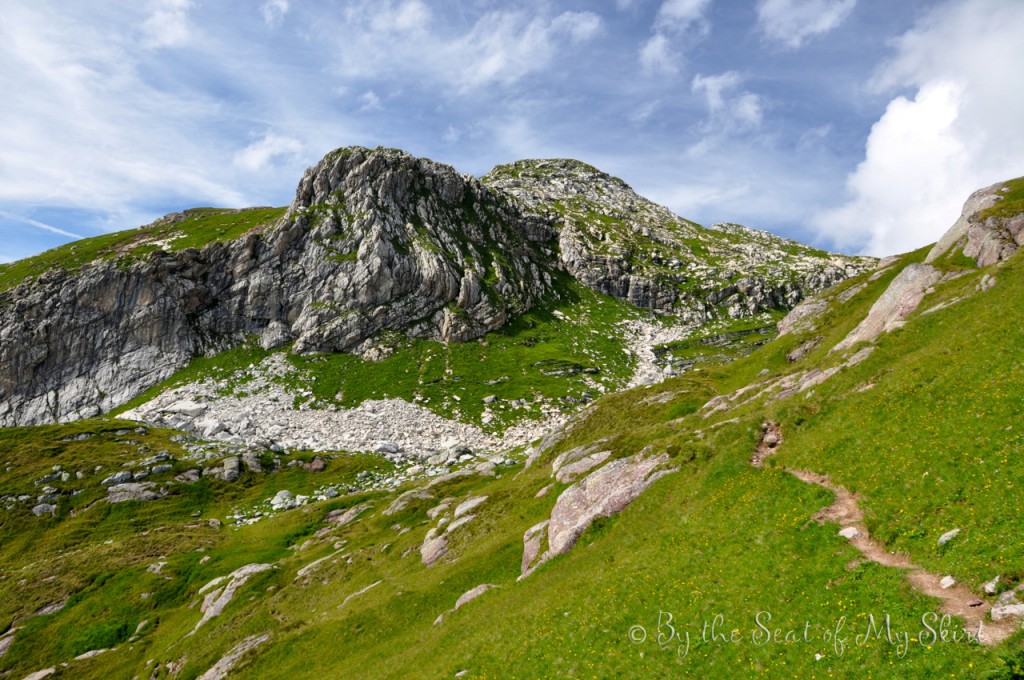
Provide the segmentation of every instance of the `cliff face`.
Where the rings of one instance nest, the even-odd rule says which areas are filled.
[[[383,329],[445,341],[465,341],[497,329],[554,290],[554,272],[563,269],[593,289],[697,324],[722,315],[745,317],[767,308],[789,308],[808,294],[863,269],[865,261],[821,253],[769,235],[730,225],[705,230],[636,195],[623,183],[578,162],[523,162],[498,169],[481,182],[443,165],[395,150],[353,148],[336,150],[304,174],[291,207],[277,223],[230,241],[172,252],[161,248],[141,256],[97,260],[74,272],[57,268],[0,294],[0,427],[89,417],[119,405],[181,368],[194,355],[222,350],[255,335],[266,349],[291,343],[296,353],[358,351]]]
[[[385,328],[445,341],[467,340],[503,326],[509,317],[528,309],[551,288],[555,233],[539,219],[522,215],[499,195],[446,166],[396,151],[352,149],[332,153],[304,175],[288,214],[272,229],[231,242],[171,253],[157,250],[138,262],[110,261],[92,264],[72,274],[55,269],[0,296],[0,426],[84,418],[122,403],[182,367],[195,353],[214,352],[256,333],[266,348],[294,341],[294,352],[348,351]]]

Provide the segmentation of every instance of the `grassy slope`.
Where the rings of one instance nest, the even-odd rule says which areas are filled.
[[[353,407],[368,399],[399,398],[418,403],[444,417],[481,424],[485,397],[496,396],[487,430],[500,431],[522,419],[541,417],[539,402],[517,409],[508,404],[515,399],[530,402],[541,396],[569,408],[568,400],[600,396],[599,385],[610,391],[623,386],[632,374],[635,359],[625,351],[616,323],[644,314],[622,300],[596,293],[575,282],[565,281],[560,295],[531,310],[498,331],[487,334],[481,341],[448,344],[426,339],[410,339],[396,334],[382,341],[394,351],[382,361],[369,361],[343,353],[287,357],[300,372],[284,381],[291,388],[309,388],[316,403]],[[238,377],[270,353],[254,345],[245,345],[212,357],[197,357],[186,368],[113,412],[119,414],[175,386],[207,378],[226,380],[238,390],[246,389]],[[598,369],[596,374],[583,373],[583,369]]]
[[[24,674],[69,657],[68,632],[98,625],[97,611],[121,629],[145,617],[157,623],[136,642],[70,667],[65,677],[147,675],[146,660],[183,660],[182,678],[195,678],[246,635],[272,630],[276,642],[239,669],[237,677],[449,677],[467,668],[471,677],[732,677],[761,674],[771,677],[1009,677],[1021,664],[1021,636],[994,651],[962,643],[919,644],[920,617],[938,605],[914,592],[899,572],[869,564],[853,565],[860,554],[811,516],[831,501],[829,492],[800,483],[777,466],[800,467],[822,472],[859,493],[873,534],[935,571],[952,574],[974,588],[998,573],[1011,585],[1024,577],[1018,496],[1024,477],[1016,415],[1021,399],[1019,355],[1024,276],[1019,256],[996,272],[997,286],[931,315],[916,315],[905,328],[881,338],[869,359],[810,392],[774,402],[759,401],[705,421],[696,411],[709,397],[761,379],[842,360],[826,351],[856,324],[904,263],[924,257],[916,252],[826,316],[819,331],[777,339],[744,360],[602,399],[571,434],[525,474],[457,480],[433,492],[436,498],[487,494],[476,520],[454,535],[450,557],[426,570],[417,556],[435,500],[418,500],[396,516],[371,515],[296,551],[320,526],[324,512],[362,499],[344,498],[280,515],[250,528],[186,534],[193,540],[168,557],[167,581],[144,572],[144,565],[170,547],[145,548],[158,526],[178,531],[194,508],[222,518],[229,507],[317,481],[297,470],[212,486],[197,499],[189,494],[114,512],[99,506],[60,520],[5,519],[3,544],[28,531],[35,538],[4,554],[1,587],[13,594],[29,563],[51,553],[60,536],[73,531],[78,549],[90,556],[75,572],[86,588],[57,614],[32,619],[0,666]],[[540,499],[534,493],[550,482],[546,461],[564,449],[603,438],[617,456],[649,447],[670,452],[682,471],[663,479],[619,516],[596,524],[572,551],[516,584],[524,530],[547,516],[561,486]],[[225,614],[197,636],[179,642],[200,616],[187,606],[201,584],[245,562],[276,559],[281,567],[247,583]],[[43,458],[37,441],[64,429],[12,430],[21,439],[4,441],[15,462],[1,483],[21,486],[64,456],[112,455],[71,443]],[[759,423],[767,416],[780,421],[787,441],[765,470],[748,465]],[[891,615],[894,629],[914,636],[904,657],[884,640],[857,645],[868,615]],[[813,642],[753,644],[754,618],[761,610],[772,613],[772,628],[808,630]],[[663,650],[656,642],[660,611],[673,613],[676,631],[691,633],[691,648],[683,659],[676,643]],[[923,308],[972,290],[983,272],[969,271],[924,300]],[[702,623],[723,614],[726,633],[738,628],[741,643],[699,643]],[[465,591],[483,582],[501,585],[434,626],[432,621]],[[341,539],[348,557],[325,562],[308,581],[293,582],[298,568],[333,552]],[[827,337],[819,349],[794,366],[784,354],[819,332]],[[339,458],[320,479],[350,474],[366,460]],[[842,655],[823,635],[843,617],[847,639]],[[941,549],[935,546],[939,533],[961,526],[961,535]],[[632,645],[627,635],[636,624],[646,627],[648,640]],[[104,540],[117,540],[119,559],[105,554]],[[343,605],[346,597],[379,580],[380,585]],[[169,595],[138,600],[161,585]],[[861,279],[829,292],[830,298],[861,283]],[[864,393],[853,391],[869,381],[877,385]],[[739,418],[711,431],[710,423]]]
[[[184,219],[177,222],[158,222],[148,226],[76,241],[19,261],[0,265],[0,293],[36,277],[53,268],[74,271],[95,260],[120,258],[127,262],[132,258],[142,257],[160,247],[167,252],[201,247],[212,242],[233,240],[254,229],[272,224],[284,214],[286,208],[254,208],[239,210],[198,208],[184,211]],[[161,247],[155,241],[166,242]]]

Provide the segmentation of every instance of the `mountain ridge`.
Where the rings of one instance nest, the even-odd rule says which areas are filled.
[[[777,246],[792,243],[774,237],[765,255],[807,270],[789,271],[777,262],[765,274],[753,256],[725,261],[723,266],[700,267],[691,245],[710,251],[725,249],[706,231],[637,196],[619,179],[614,201],[632,203],[698,238],[690,245],[666,236],[652,257],[655,270],[643,264],[653,241],[643,225],[606,215],[618,209],[586,196],[584,204],[611,222],[601,243],[580,236],[586,226],[572,210],[558,217],[541,214],[490,174],[491,185],[457,173],[453,168],[397,150],[349,147],[333,151],[304,174],[292,205],[278,221],[196,247],[174,250],[151,240],[118,257],[84,263],[68,274],[55,267],[0,294],[0,425],[63,421],[109,411],[184,366],[191,357],[230,348],[255,334],[266,349],[291,343],[294,354],[351,351],[385,330],[448,341],[465,341],[499,328],[552,292],[554,271],[564,268],[588,287],[682,319],[695,327],[719,317],[745,318],[767,308],[786,309],[810,293],[867,267],[870,259],[789,255]]]

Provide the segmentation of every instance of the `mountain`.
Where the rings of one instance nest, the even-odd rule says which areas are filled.
[[[0,269],[0,376],[0,425],[36,424],[89,417],[114,409],[185,366],[191,358],[237,347],[253,336],[265,350],[287,345],[291,354],[365,351],[386,331],[447,342],[470,340],[499,329],[561,288],[556,275],[564,271],[588,287],[699,325],[717,317],[744,318],[765,310],[789,308],[803,297],[864,268],[868,260],[834,256],[736,226],[704,230],[637,196],[624,184],[577,162],[524,162],[515,182],[504,178],[513,171],[499,167],[483,183],[441,164],[389,149],[345,148],[333,152],[305,174],[286,213],[265,209],[236,212],[203,210],[170,216],[139,230],[82,242]],[[564,216],[541,214],[548,200],[525,196],[530,193],[566,206]],[[594,220],[607,227],[596,242]]]
[[[707,303],[708,322],[682,318],[713,284],[662,277],[657,262],[626,246],[605,252],[582,232],[605,222],[564,198],[593,192],[570,174],[617,182],[570,161],[527,161],[504,193],[506,209],[551,235],[525,244],[522,260],[550,262],[550,286],[524,311],[468,342],[441,342],[427,326],[383,329],[354,352],[296,353],[297,334],[276,347],[255,324],[248,337],[225,339],[118,408],[114,415],[0,429],[0,670],[7,677],[141,678],[472,677],[1020,677],[1024,661],[1024,556],[1020,517],[1024,443],[1016,420],[1021,404],[1024,280],[1021,258],[1024,178],[994,185],[971,196],[959,221],[935,246],[878,261],[850,260],[865,270],[801,300],[794,308],[727,315],[733,303]],[[66,251],[1,277],[32,276],[10,300],[62,276],[66,284],[107,270],[112,264],[74,265],[109,256],[119,271],[146,270],[151,238],[214,241],[191,254],[197,261],[242,239],[273,242],[281,228],[310,232],[323,227],[294,204],[287,214],[201,212],[122,235],[76,261]],[[768,239],[734,227],[697,230],[704,251],[684,239],[684,223],[670,216],[648,228],[664,253],[720,253],[709,269],[742,260],[745,248],[713,250],[723,233]],[[342,420],[376,448],[329,447]],[[296,203],[317,205],[314,176],[335,187],[320,165],[303,180]],[[784,287],[760,262],[753,247],[744,277]],[[638,225],[625,220],[603,228],[614,239],[629,239]],[[541,190],[537,168],[555,168],[549,189]],[[498,168],[477,185],[487,188],[512,172]],[[398,152],[353,151],[369,162]],[[158,257],[185,257],[172,240]],[[65,270],[40,274],[57,257]],[[407,441],[376,442],[384,431]]]

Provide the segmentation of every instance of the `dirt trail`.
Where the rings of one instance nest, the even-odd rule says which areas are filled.
[[[867,559],[885,566],[907,570],[907,579],[915,589],[927,595],[942,600],[942,613],[961,618],[965,623],[965,630],[977,635],[981,643],[993,647],[1004,641],[1018,629],[1020,624],[1017,618],[1010,618],[997,622],[989,620],[987,614],[992,607],[962,585],[957,584],[949,588],[943,588],[940,583],[941,577],[916,565],[906,555],[887,552],[882,544],[870,536],[864,524],[862,511],[857,502],[857,497],[845,488],[833,483],[828,477],[803,470],[785,469],[791,474],[806,483],[821,486],[835,493],[835,502],[819,511],[815,516],[818,521],[838,524],[843,529],[852,528],[857,531],[849,540]]]

